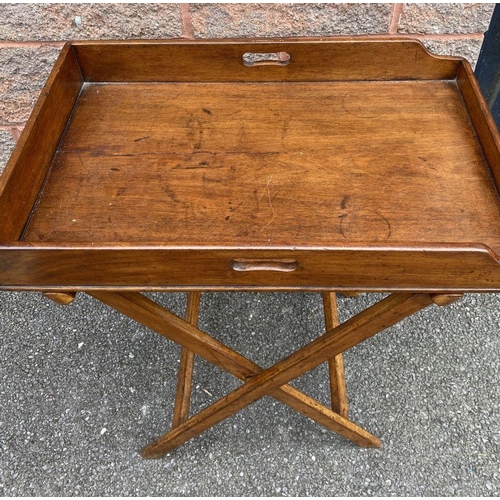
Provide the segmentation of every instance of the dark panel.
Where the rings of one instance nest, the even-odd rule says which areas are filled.
[[[500,128],[500,100],[499,96],[500,92],[500,4],[496,4],[490,25],[484,39],[475,73],[480,85],[482,91],[489,105],[498,128]]]

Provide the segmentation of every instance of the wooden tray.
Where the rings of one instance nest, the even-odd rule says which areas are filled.
[[[492,291],[500,289],[500,138],[467,61],[460,58],[431,56],[417,40],[377,38],[342,38],[312,41],[202,41],[70,42],[64,47],[0,182],[0,288],[15,290],[89,290],[94,288],[152,290],[199,289],[346,289],[365,290]],[[244,53],[276,53],[276,61],[245,62]]]

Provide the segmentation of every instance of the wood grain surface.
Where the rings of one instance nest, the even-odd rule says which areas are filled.
[[[0,211],[4,218],[0,233],[0,288],[69,291],[99,287],[143,290],[263,288],[278,290],[309,288],[355,292],[362,290],[492,291],[500,288],[500,139],[468,64],[459,58],[430,55],[418,41],[372,37],[342,37],[328,40],[250,41],[246,40],[192,41],[71,42],[64,49],[0,183]],[[280,64],[245,66],[243,53],[289,53]]]
[[[146,290],[236,290],[240,289],[297,290],[354,290],[361,291],[420,290],[439,292],[494,291],[500,289],[500,264],[486,248],[476,247],[447,248],[425,247],[418,249],[377,246],[372,247],[289,249],[285,247],[271,249],[211,248],[182,248],[112,246],[104,247],[80,246],[54,249],[49,246],[25,245],[0,248],[0,273],[3,289],[16,290],[53,290],[59,288],[66,291],[80,291],[96,288]],[[293,259],[299,263],[298,269],[292,272],[262,271],[241,272],[232,269],[231,262],[238,258]]]
[[[23,131],[15,149],[0,179],[0,242],[15,241],[19,239],[44,182],[57,147],[83,83],[79,67],[70,45],[66,45],[58,58],[36,105]]]
[[[117,293],[94,290],[90,295],[111,307],[167,338],[175,342],[242,380],[246,381],[266,370],[192,325],[184,321],[141,294],[135,293]],[[362,446],[373,447],[379,447],[381,443],[378,438],[347,419],[339,415],[290,385],[284,385],[268,393],[273,397],[317,422]],[[179,427],[185,422],[178,422],[173,427]]]
[[[233,40],[198,40],[142,41],[110,42],[102,41],[94,42],[82,41],[73,42],[74,51],[78,58],[83,76],[87,82],[133,82],[144,81],[167,82],[201,82],[300,81],[438,79],[451,79],[455,77],[460,59],[446,56],[431,56],[419,41],[413,40],[373,36],[369,37],[340,37],[311,40],[269,40],[265,41]],[[243,55],[248,52],[253,53],[287,52],[291,57],[288,65],[266,65],[249,67],[243,64]]]
[[[482,94],[471,67],[465,60],[462,65],[460,65],[457,76],[457,83],[467,108],[472,123],[486,158],[488,162],[489,168],[495,180],[497,188],[500,186],[500,136],[494,120],[487,104]]]
[[[247,406],[273,390],[292,380],[321,363],[339,354],[433,303],[428,294],[394,294],[373,305],[295,352],[286,358],[255,376],[242,385],[158,439],[142,451],[143,458],[159,458],[171,450]]]
[[[444,81],[352,82],[304,84],[162,84],[86,85],[24,237],[25,241],[47,242],[102,243],[108,242],[161,243],[172,245],[305,246],[332,246],[348,243],[372,245],[389,242],[404,245],[483,243],[500,253],[500,202],[456,84]]]

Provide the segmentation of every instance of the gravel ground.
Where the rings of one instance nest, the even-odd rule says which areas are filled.
[[[143,446],[168,430],[172,416],[179,347],[80,293],[72,305],[63,308],[35,293],[0,293],[0,494],[4,496],[72,495],[255,496],[337,495],[500,496],[500,296],[472,295],[447,308],[430,307],[345,353],[345,361],[351,419],[383,439],[382,449],[361,449],[275,401],[266,397],[159,460],[143,461],[138,453]],[[318,335],[323,327],[320,294],[216,293],[203,295],[200,327],[266,367]],[[239,385],[237,380],[197,358],[191,409],[196,412]],[[296,380],[296,386],[327,403],[327,374],[324,365]],[[342,320],[367,306],[381,296],[363,296],[357,299],[339,298]],[[181,315],[185,304],[184,294],[155,295],[157,300]]]

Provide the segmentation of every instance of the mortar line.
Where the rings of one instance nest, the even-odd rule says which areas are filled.
[[[16,142],[18,141],[24,128],[25,127],[11,127],[11,129],[10,131],[12,136]]]
[[[182,27],[182,33],[181,37],[184,38],[190,38],[190,39],[194,38],[194,30],[192,22],[192,17],[190,12],[188,3],[179,3],[180,14]]]
[[[25,124],[23,123],[18,123],[16,124],[0,125],[0,131],[11,131],[11,129],[18,129],[22,130],[24,128]]]
[[[458,34],[429,34],[409,33],[411,34],[403,33],[398,33],[398,36],[428,40],[439,40],[443,41],[450,40],[457,40],[478,39],[482,39],[485,35],[482,33]]]
[[[65,45],[66,41],[18,41],[20,42],[14,41],[0,41],[0,48],[40,48],[45,46],[52,47],[61,48]]]
[[[390,34],[395,34],[398,32],[398,28],[400,17],[404,10],[404,3],[394,3],[393,6],[391,18],[389,27],[388,32]]]

